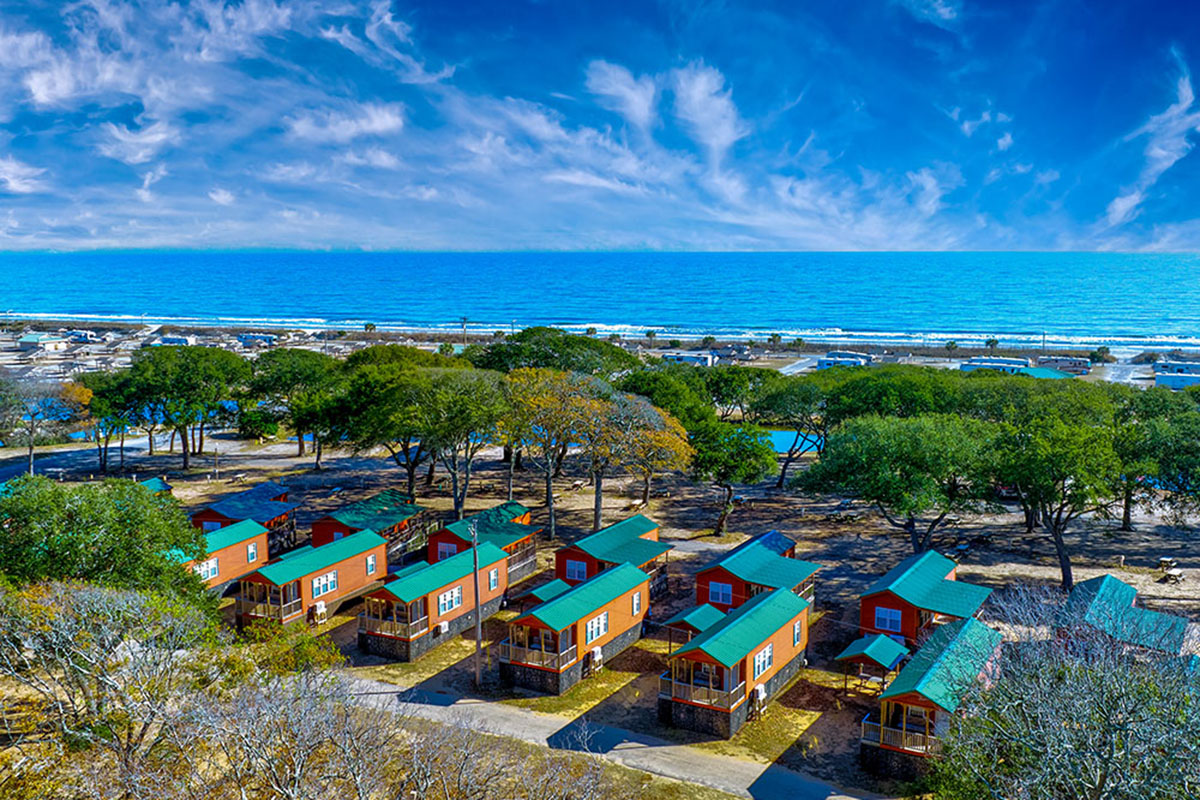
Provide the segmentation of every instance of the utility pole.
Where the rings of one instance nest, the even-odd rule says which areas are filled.
[[[467,341],[467,335],[466,328],[469,317],[463,316],[460,319],[462,327],[462,343],[465,348]]]
[[[214,447],[214,465],[215,479],[219,481],[220,479],[219,468],[220,470],[219,461],[219,447]]]
[[[478,551],[478,543],[476,523],[472,521],[469,525],[472,543],[473,563],[474,597],[475,639],[474,668],[475,685],[478,690],[481,686],[481,651],[482,629],[481,619]]]

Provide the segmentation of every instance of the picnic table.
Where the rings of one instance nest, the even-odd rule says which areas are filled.
[[[1169,557],[1160,557],[1158,565],[1158,569],[1165,572],[1169,570],[1174,569],[1178,566],[1176,559]]]
[[[1182,569],[1172,568],[1164,571],[1165,579],[1170,583],[1177,584],[1182,582],[1184,577]]]

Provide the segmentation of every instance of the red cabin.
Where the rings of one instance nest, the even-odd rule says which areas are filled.
[[[956,581],[956,563],[932,550],[907,558],[873,584],[860,598],[860,631],[863,636],[882,633],[910,646],[917,644],[934,626],[959,619],[975,617],[992,589]]]
[[[573,586],[621,563],[627,563],[640,569],[651,577],[651,595],[657,597],[667,586],[667,557],[674,546],[659,542],[659,524],[642,515],[637,515],[605,528],[558,550],[555,555],[555,577]]]
[[[726,612],[741,605],[756,595],[779,588],[785,588],[812,603],[815,595],[815,576],[822,565],[788,556],[783,553],[794,553],[794,543],[789,539],[773,531],[754,538],[737,547],[716,563],[698,573],[696,580],[696,605],[710,604],[720,610]]]
[[[414,519],[425,510],[412,502],[412,497],[399,491],[389,489],[365,499],[347,505],[313,522],[311,530],[311,543],[315,546],[320,546],[362,530],[371,530],[390,540],[397,538],[408,528]]]
[[[489,543],[495,545],[508,554],[508,573],[510,585],[517,583],[532,573],[536,566],[536,534],[542,530],[530,524],[531,512],[527,507],[515,502],[507,502],[451,523],[430,535],[428,546],[428,562],[433,563],[448,558],[470,548],[472,544],[471,529],[473,525],[479,544]]]
[[[219,529],[244,520],[252,520],[272,531],[286,528],[295,531],[294,511],[302,504],[288,500],[288,489],[274,482],[266,482],[239,493],[228,496],[200,508],[191,515],[192,525],[207,532]]]

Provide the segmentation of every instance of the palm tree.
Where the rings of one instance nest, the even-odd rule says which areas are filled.
[[[945,343],[944,347],[947,351],[948,357],[958,348],[957,342],[954,340],[950,340]]]
[[[653,346],[656,336],[656,332],[652,330],[646,332],[646,338],[651,346]]]
[[[989,349],[994,356],[996,350],[999,345],[999,340],[996,338],[988,338],[985,343],[985,347]]]

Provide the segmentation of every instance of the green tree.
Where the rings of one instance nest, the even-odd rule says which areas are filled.
[[[499,425],[505,414],[507,400],[501,386],[501,374],[486,370],[439,370],[431,372],[429,402],[424,414],[428,422],[428,438],[432,449],[436,450],[437,457],[450,475],[454,510],[457,519],[462,519],[475,461],[483,449],[496,443],[499,436]]]
[[[813,449],[819,456],[824,452],[826,438],[828,434],[825,411],[826,396],[820,378],[806,376],[786,376],[773,383],[753,401],[750,407],[750,417],[758,423],[786,428],[795,432],[779,473],[776,486],[781,489],[785,484],[788,470],[797,457],[806,449]]]
[[[708,480],[723,492],[721,510],[714,533],[719,536],[724,534],[729,516],[733,509],[734,484],[749,484],[758,482],[772,474],[776,468],[776,455],[763,429],[748,424],[740,426],[713,421],[689,432],[689,441],[695,452],[692,461],[692,470],[697,480]]]
[[[717,366],[700,371],[713,406],[722,421],[726,421],[735,416],[744,417],[755,399],[770,388],[781,377],[777,371],[762,368],[733,366]]]
[[[645,397],[655,406],[671,413],[689,430],[703,424],[715,421],[716,415],[709,402],[701,370],[690,366],[670,364],[645,368],[633,371],[622,377],[618,383],[618,389]]]
[[[1155,496],[1152,480],[1158,478],[1161,449],[1155,446],[1156,440],[1161,441],[1163,426],[1169,427],[1170,418],[1194,411],[1195,405],[1186,397],[1160,386],[1143,390],[1122,384],[1102,384],[1110,392],[1114,408],[1113,421],[1113,448],[1122,465],[1117,489],[1122,505],[1121,531],[1133,531],[1132,515],[1135,504],[1151,502]]]
[[[822,371],[821,379],[828,382],[826,410],[830,427],[854,417],[870,415],[907,417],[933,413],[952,413],[960,408],[962,393],[967,382],[959,372],[949,370],[901,365],[886,365],[866,370],[851,368],[836,368]]]
[[[956,350],[958,349],[958,343],[954,340],[948,340],[944,345],[948,357]]]
[[[387,450],[394,463],[406,473],[408,495],[415,496],[417,474],[422,465],[434,457],[431,435],[432,384],[429,371],[416,369],[400,363],[369,363],[352,371],[346,379],[345,388],[332,403],[332,408],[323,412],[330,425],[330,435],[344,435],[359,452],[381,447]]]
[[[298,457],[305,455],[305,434],[310,432],[298,427],[295,410],[298,398],[302,395],[310,396],[329,386],[338,363],[327,355],[311,350],[292,348],[279,348],[262,353],[253,364],[253,371],[249,386],[249,392],[252,397],[265,399],[270,406],[277,410],[279,417],[293,429],[298,439]]]
[[[79,384],[34,380],[26,380],[13,383],[11,399],[7,400],[9,411],[6,422],[13,441],[26,447],[26,471],[30,476],[34,473],[35,446],[40,442],[51,440],[63,435],[83,418],[91,396],[91,391]]]
[[[111,479],[97,484],[60,484],[41,477],[24,477],[10,482],[0,497],[0,517],[6,521],[0,528],[0,561],[4,574],[19,584],[48,580],[82,580],[116,588],[154,591],[185,598],[203,605],[211,605],[211,598],[196,575],[180,566],[181,559],[200,559],[205,552],[203,534],[191,525],[175,499],[157,496],[132,481]]]
[[[117,436],[119,443],[119,468],[124,469],[124,448],[126,432],[136,423],[139,413],[133,391],[133,383],[127,370],[86,372],[78,378],[78,383],[90,391],[92,395],[87,405],[87,421],[90,425],[97,449],[98,468],[101,473],[107,473],[109,469],[109,449],[113,438]]]
[[[460,358],[449,358],[444,355],[409,346],[394,344],[381,344],[364,348],[349,355],[343,365],[348,373],[364,366],[389,364],[412,367],[438,367],[442,368],[469,367],[469,363]]]
[[[952,415],[926,415],[911,418],[863,417],[850,420],[832,433],[822,458],[798,479],[798,485],[807,491],[829,491],[853,495],[875,506],[889,524],[907,533],[914,554],[929,550],[934,535],[951,514],[979,510],[992,487],[988,479],[988,441],[993,433],[989,424]]]
[[[636,367],[640,364],[635,357],[613,344],[586,336],[574,335],[562,330],[548,327],[536,327],[526,329],[508,337],[504,341],[490,344],[473,360],[476,366],[505,373],[521,368],[545,368],[608,378]]]
[[[1000,343],[997,338],[988,338],[985,342],[985,347],[994,355]]]

